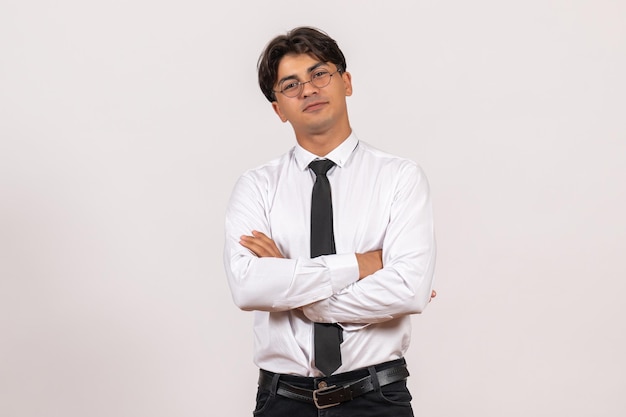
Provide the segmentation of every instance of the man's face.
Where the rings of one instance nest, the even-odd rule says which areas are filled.
[[[272,104],[275,111],[282,121],[291,123],[297,135],[318,135],[323,134],[340,125],[348,125],[346,97],[352,95],[351,77],[349,73],[338,74],[336,65],[325,62],[321,62],[315,57],[305,54],[290,54],[284,56],[279,63],[277,81],[274,90],[279,91],[289,84],[296,82],[308,82],[302,86],[301,93],[294,97],[288,97],[277,91],[276,100]],[[314,85],[310,81],[312,76],[319,75],[323,71],[333,74],[328,85],[321,88]]]

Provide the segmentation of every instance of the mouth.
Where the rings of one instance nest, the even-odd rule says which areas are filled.
[[[325,106],[328,102],[318,101],[317,102],[313,102],[308,104],[303,108],[303,112],[313,112],[318,110]]]

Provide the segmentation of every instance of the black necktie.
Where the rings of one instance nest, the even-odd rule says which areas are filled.
[[[311,211],[311,258],[323,255],[336,254],[333,229],[333,215],[330,184],[326,174],[335,164],[329,160],[315,160],[308,165],[316,175],[316,180],[313,187]],[[342,328],[335,323],[314,323],[314,350],[315,366],[328,377],[341,365],[341,358],[340,345],[342,341]]]

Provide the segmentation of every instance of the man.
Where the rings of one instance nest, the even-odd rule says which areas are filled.
[[[430,300],[435,259],[435,245],[429,189],[425,175],[416,163],[378,150],[355,137],[349,122],[346,100],[352,93],[352,77],[346,70],[346,59],[335,41],[322,31],[304,26],[272,39],[258,60],[259,86],[280,119],[292,125],[297,143],[286,155],[243,174],[234,188],[226,215],[224,262],[234,302],[242,310],[254,310],[254,360],[260,369],[255,415],[276,417],[337,416],[412,416],[404,355],[409,345],[411,329],[410,315],[422,312]]]

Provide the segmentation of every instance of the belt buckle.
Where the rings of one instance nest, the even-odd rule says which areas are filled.
[[[318,399],[317,395],[321,392],[322,393],[329,390],[336,388],[336,385],[332,385],[334,386],[330,386],[322,388],[317,389],[313,391],[313,399],[314,403],[318,410],[319,409],[324,409],[328,408],[333,407],[340,404],[340,402],[333,403],[325,405],[320,405]]]

